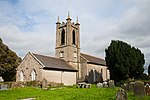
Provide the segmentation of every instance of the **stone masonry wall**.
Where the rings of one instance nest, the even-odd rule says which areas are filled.
[[[20,65],[18,66],[16,76],[16,81],[20,81],[20,72],[23,71],[24,77],[24,81],[31,81],[31,74],[32,70],[35,70],[36,74],[36,79],[37,81],[41,81],[42,79],[42,75],[41,70],[43,69],[39,69],[43,67],[34,59],[30,53],[28,53],[25,57]]]

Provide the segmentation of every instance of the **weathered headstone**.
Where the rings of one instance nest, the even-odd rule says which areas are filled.
[[[125,90],[126,90],[126,84],[121,85],[121,88]]]
[[[2,77],[0,77],[0,82],[3,82],[4,81]]]
[[[108,87],[110,88],[114,88],[114,80],[110,80],[108,83]]]
[[[146,95],[149,95],[150,97],[150,85],[148,83],[145,85],[145,89]]]
[[[133,91],[134,87],[134,82],[130,82],[129,85],[129,91]]]
[[[6,84],[1,84],[0,89],[1,90],[8,90],[8,88]]]
[[[91,84],[85,84],[85,88],[91,88]]]
[[[130,85],[129,81],[126,85],[126,89],[124,90],[129,91]]]
[[[108,82],[103,82],[103,86],[104,88],[108,88]]]
[[[135,96],[145,96],[146,93],[145,92],[144,83],[139,81],[137,81],[134,83],[134,87],[133,91]]]
[[[42,81],[42,89],[46,89],[48,84],[47,85],[47,80],[44,78]]]
[[[97,88],[102,88],[103,86],[103,84],[99,82],[98,84],[97,82]]]
[[[116,100],[127,100],[127,94],[125,90],[121,88],[122,89],[119,89],[116,95]]]

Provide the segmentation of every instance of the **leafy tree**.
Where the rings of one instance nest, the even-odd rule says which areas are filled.
[[[148,67],[148,74],[150,77],[150,64]]]
[[[138,48],[132,47],[126,43],[118,40],[112,40],[110,45],[106,50],[105,48],[106,56],[107,57],[105,57],[107,65],[110,71],[110,78],[118,82],[123,81],[121,80],[126,80],[128,78],[133,78],[138,79],[142,77],[144,69],[143,66],[145,62],[144,58],[144,54],[142,53],[141,52]]]
[[[15,80],[16,70],[17,66],[20,64],[21,60],[22,59],[18,57],[15,52],[11,51],[7,46],[3,44],[1,37],[0,39],[0,76],[2,76],[5,82],[6,81],[11,81]]]

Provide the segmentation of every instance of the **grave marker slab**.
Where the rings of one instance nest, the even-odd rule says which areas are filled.
[[[103,86],[104,88],[108,88],[108,82],[103,82]]]
[[[145,87],[146,96],[147,95],[149,95],[150,97],[150,85],[147,83]]]
[[[97,88],[103,88],[103,84],[101,83],[97,83]]]
[[[0,89],[1,90],[8,90],[8,88],[6,84],[1,84]]]
[[[114,80],[110,80],[108,83],[108,87],[110,88],[114,88]]]
[[[42,89],[46,89],[48,84],[46,79],[44,78],[42,81]]]
[[[134,90],[133,88],[134,95],[139,96],[145,96],[146,94],[144,86],[144,83],[139,81],[136,81],[134,84]]]

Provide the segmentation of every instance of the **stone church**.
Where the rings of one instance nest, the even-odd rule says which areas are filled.
[[[52,57],[39,54],[31,53],[30,52],[26,55],[21,63],[17,68],[16,81],[41,81],[45,78],[46,80],[50,82],[63,83],[66,85],[72,85],[78,83],[76,82],[81,82],[94,83],[108,80],[110,77],[109,71],[107,68],[105,60],[100,58],[96,57],[86,54],[80,52],[80,25],[78,22],[78,18],[76,23],[72,22],[71,21],[70,15],[68,15],[68,17],[65,22],[60,23],[59,18],[56,24],[56,40],[55,57]]]

